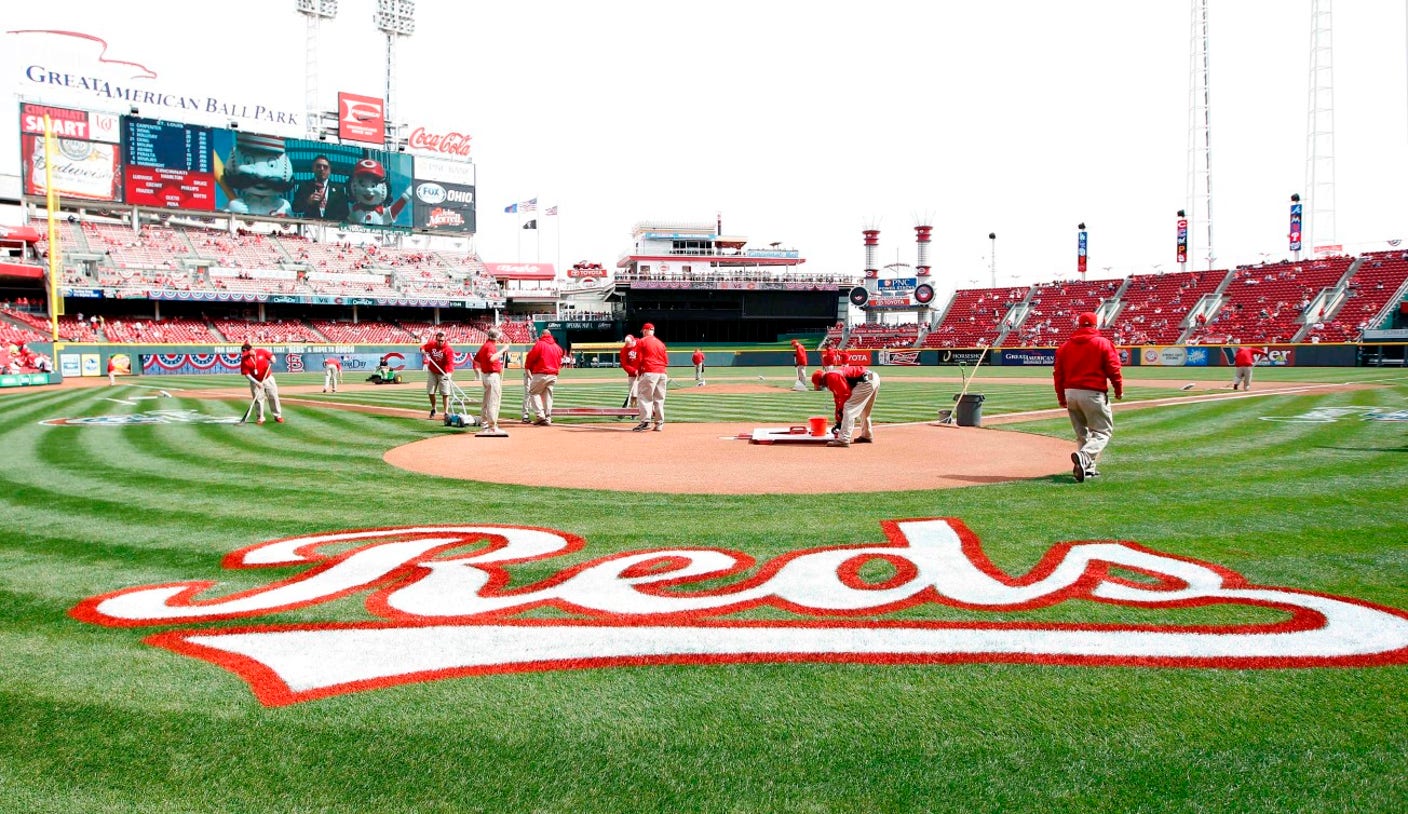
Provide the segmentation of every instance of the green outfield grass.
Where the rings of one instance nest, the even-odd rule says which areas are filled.
[[[804,549],[881,542],[883,520],[952,516],[969,527],[996,568],[1021,576],[1061,542],[1114,539],[1233,570],[1252,582],[1408,610],[1408,421],[1365,420],[1366,414],[1408,410],[1408,372],[1373,369],[1258,369],[1256,383],[1363,382],[1359,389],[1206,400],[1231,380],[1227,369],[1127,368],[1127,401],[1166,399],[1172,404],[1119,413],[1100,478],[1077,486],[1068,474],[954,490],[795,496],[659,495],[453,482],[395,469],[381,461],[387,448],[458,431],[425,419],[424,381],[302,398],[286,391],[322,376],[282,375],[288,424],[258,427],[186,422],[125,426],[43,426],[40,421],[187,409],[188,415],[239,418],[248,402],[238,377],[134,377],[115,387],[23,389],[0,394],[0,501],[7,525],[0,551],[0,812],[222,812],[1383,812],[1408,811],[1408,666],[1233,669],[997,663],[907,664],[827,663],[668,664],[453,677],[266,707],[236,673],[143,642],[164,630],[375,621],[363,592],[249,621],[105,628],[69,615],[84,599],[130,587],[193,581],[217,582],[212,597],[257,588],[305,569],[225,569],[225,555],[264,541],[325,532],[404,525],[493,524],[555,529],[584,539],[582,550],[507,569],[518,587],[613,553],[672,547],[735,550],[761,563]],[[671,421],[794,422],[830,410],[830,394],[790,392],[793,369],[710,368],[709,387],[670,392]],[[1271,608],[1217,605],[1142,610],[1083,599],[1002,613],[929,604],[864,619],[1130,625],[1254,625],[1280,618]],[[959,390],[959,368],[885,368],[874,417],[881,423],[932,421]],[[1049,370],[980,367],[969,385],[991,417],[1055,408]],[[618,370],[568,371],[556,397],[561,406],[619,406],[626,385]],[[1071,437],[1065,417],[1049,414],[984,430]],[[913,467],[929,466],[946,453],[940,440],[913,451]],[[342,403],[402,408],[420,415],[383,415],[336,409]],[[818,464],[817,478],[843,480],[842,462],[835,455]],[[503,415],[517,419],[518,383],[510,370]],[[783,609],[751,608],[739,620],[787,618]],[[714,385],[755,383],[763,393],[710,392]],[[603,484],[629,461],[602,460]],[[867,579],[886,580],[884,566],[868,563]],[[189,395],[228,387],[228,400]],[[536,608],[525,616],[548,619],[565,613]],[[477,412],[478,386],[462,381]]]

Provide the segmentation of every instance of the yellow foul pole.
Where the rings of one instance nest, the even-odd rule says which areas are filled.
[[[58,328],[58,317],[63,311],[63,303],[60,293],[60,284],[62,273],[61,249],[58,222],[59,196],[53,181],[53,169],[55,157],[55,140],[50,116],[46,113],[44,117],[45,126],[44,145],[48,251],[48,294],[51,328],[51,341],[57,342],[59,337]]]

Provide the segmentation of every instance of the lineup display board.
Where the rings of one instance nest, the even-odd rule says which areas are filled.
[[[125,202],[141,206],[209,212],[215,210],[215,178],[213,162],[211,128],[125,116],[122,120],[123,194]]]
[[[462,234],[475,233],[475,168],[472,163],[412,155],[346,143],[338,144],[133,116],[25,103],[20,105],[21,152],[25,197],[45,197],[44,117],[47,113],[56,136],[54,186],[63,197],[126,203],[143,207],[194,212],[326,220],[358,226]],[[313,166],[321,156],[332,168],[326,183],[314,180]],[[306,192],[315,184],[324,190],[316,200],[327,202],[314,209]]]

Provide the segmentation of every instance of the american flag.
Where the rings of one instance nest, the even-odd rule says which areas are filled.
[[[518,206],[520,212],[532,212],[537,210],[537,198],[535,198],[519,203]]]
[[[547,216],[558,216],[558,206],[552,206],[546,208],[543,213]]]

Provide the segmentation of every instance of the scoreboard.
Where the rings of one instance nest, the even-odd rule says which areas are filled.
[[[118,202],[144,208],[197,213],[244,212],[242,199],[257,173],[227,173],[229,157],[243,154],[241,137],[252,136],[247,145],[285,179],[291,174],[294,190],[313,178],[312,164],[318,156],[331,161],[330,182],[345,190],[360,166],[370,165],[388,187],[379,209],[371,205],[348,215],[350,224],[385,229],[406,229],[423,232],[475,234],[476,180],[474,163],[369,147],[239,131],[236,127],[207,126],[170,120],[25,102],[20,105],[19,130],[21,137],[22,193],[25,198],[45,198],[50,183],[61,198]],[[292,217],[306,220],[319,219],[317,215],[293,209]],[[46,149],[46,129],[56,137],[53,150]],[[297,193],[284,195],[292,203]]]
[[[158,120],[122,117],[123,178],[124,201],[141,206],[208,211],[215,210],[215,178],[211,128]]]

